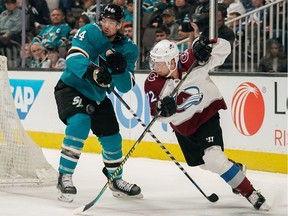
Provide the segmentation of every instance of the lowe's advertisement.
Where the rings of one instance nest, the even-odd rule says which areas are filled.
[[[287,77],[269,76],[265,77],[255,76],[210,76],[221,91],[229,109],[220,111],[221,121],[225,146],[225,153],[231,158],[240,162],[244,162],[252,169],[275,172],[287,173],[287,149],[288,145],[287,114],[288,99],[287,94]],[[20,71],[9,71],[9,78],[12,94],[18,115],[25,129],[37,145],[47,148],[60,148],[66,126],[59,120],[54,95],[54,88],[62,72],[42,71]],[[145,129],[115,95],[112,93],[108,95],[114,105],[119,122],[121,134],[123,138],[123,148],[126,153],[139,137]],[[122,98],[147,126],[152,119],[150,113],[148,101],[143,89],[144,84],[147,74],[136,74],[136,84],[132,91],[126,94],[118,93]],[[151,128],[152,133],[182,162],[184,159],[174,134],[169,124],[161,123],[156,121]],[[152,137],[147,133],[135,151],[135,156],[162,159],[167,159]],[[101,153],[101,148],[97,139],[91,133],[85,144],[87,146],[86,151]]]

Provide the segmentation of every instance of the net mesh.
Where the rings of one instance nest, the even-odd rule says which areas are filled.
[[[0,159],[0,186],[38,185],[49,185],[56,184],[57,174],[55,170],[47,161],[41,149],[29,136],[24,129],[16,111],[15,104],[11,93],[11,89],[8,77],[7,62],[7,58],[4,56],[0,56]]]

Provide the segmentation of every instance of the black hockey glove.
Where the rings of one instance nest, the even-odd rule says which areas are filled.
[[[157,110],[162,112],[159,114],[163,117],[168,117],[176,113],[177,109],[177,106],[173,97],[169,96],[164,97],[161,101],[160,99],[160,108]]]
[[[86,74],[87,78],[93,81],[99,86],[103,88],[107,88],[109,84],[110,84],[112,80],[112,76],[111,75],[107,69],[108,68],[102,67],[103,66],[98,67],[94,65],[89,65],[87,69]]]
[[[115,75],[124,73],[127,65],[126,61],[124,57],[121,53],[117,52],[112,52],[114,53],[109,54],[106,58],[107,63],[112,71],[112,74],[116,74]]]
[[[193,52],[194,54],[196,59],[201,62],[207,62],[211,55],[212,49],[209,45],[210,43],[209,39],[208,39],[204,37],[200,37],[199,40],[196,41],[193,46]]]

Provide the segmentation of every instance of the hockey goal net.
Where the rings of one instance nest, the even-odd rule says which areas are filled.
[[[17,114],[15,104],[12,96],[11,89],[8,77],[7,62],[7,58],[4,56],[0,56],[0,186],[14,186],[31,185],[29,186],[38,185],[49,185],[56,184],[57,174],[56,170],[48,163],[40,147],[36,144],[33,141],[26,132]]]

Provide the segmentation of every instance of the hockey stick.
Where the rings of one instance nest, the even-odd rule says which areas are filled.
[[[194,185],[204,196],[207,199],[211,202],[214,202],[218,201],[219,197],[214,193],[209,196],[207,196],[193,179],[191,178],[187,172],[181,165],[174,157],[169,151],[161,142],[152,132],[152,131],[149,130],[147,131],[156,142],[158,144],[159,144],[162,149],[169,157],[188,178]],[[145,128],[146,126],[142,121],[137,115],[129,106],[117,92],[113,89],[112,91],[116,96],[128,110],[141,125]]]
[[[159,117],[161,113],[161,112],[162,111],[158,112],[150,122],[146,128],[131,148],[119,166],[115,171],[114,173],[108,180],[99,193],[96,197],[96,198],[92,200],[92,201],[85,205],[75,209],[73,212],[75,214],[79,214],[89,209],[93,206],[95,205],[95,204],[100,198],[111,183],[118,173],[123,167],[126,162],[135,150],[138,145],[144,137],[148,131]],[[197,63],[197,61],[195,61],[190,67],[187,72],[185,76],[179,81],[177,85],[174,89],[170,95],[170,96],[174,96],[188,76],[193,69],[194,67]]]

